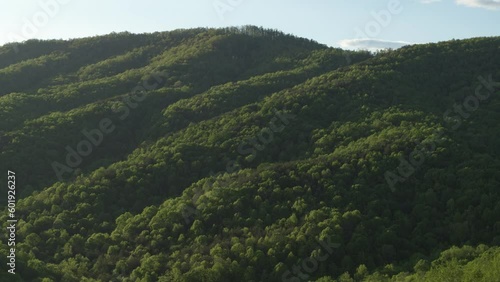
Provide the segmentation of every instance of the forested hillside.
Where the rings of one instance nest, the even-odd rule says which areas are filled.
[[[313,41],[253,26],[237,28],[180,30],[147,34],[121,33],[83,39],[42,41],[35,40],[0,47],[0,165],[2,194],[7,196],[7,170],[16,173],[16,275],[8,274],[8,232],[2,232],[0,281],[423,281],[500,281],[500,37],[480,38],[410,46],[374,54],[330,48]],[[0,219],[6,231],[9,212],[3,199]]]

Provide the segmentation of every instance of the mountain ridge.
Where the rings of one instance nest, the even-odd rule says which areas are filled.
[[[498,263],[499,200],[500,164],[498,145],[500,139],[498,90],[500,38],[492,37],[409,46],[376,54],[332,48],[275,31],[250,26],[237,29],[198,29],[140,35],[120,34],[53,43],[67,51],[22,53],[24,61],[14,62],[0,55],[0,82],[9,84],[0,91],[1,140],[0,170],[16,171],[22,196],[16,209],[19,218],[18,241],[19,279],[31,281],[207,281],[299,281],[309,279],[320,281],[396,281],[400,276],[415,280],[440,276],[438,269],[479,271],[489,278],[487,269],[464,268],[460,263],[486,257],[493,266]],[[400,170],[402,161],[428,140],[440,140],[435,149],[426,151],[423,162],[407,178]],[[489,96],[461,115],[454,105],[468,105],[482,81],[477,78],[490,79]],[[387,181],[387,172],[394,172],[402,180],[393,187]],[[331,253],[317,242],[334,242],[336,248]],[[448,268],[441,266],[458,255],[461,262]],[[21,52],[30,46],[49,42],[32,41],[19,45]],[[72,167],[67,155],[80,156],[81,163]],[[461,118],[459,129],[444,116],[449,110],[454,122]],[[59,180],[53,164],[66,171]],[[11,52],[8,45],[0,47],[0,54]],[[313,272],[303,261],[316,262]],[[82,148],[90,143],[90,154]]]

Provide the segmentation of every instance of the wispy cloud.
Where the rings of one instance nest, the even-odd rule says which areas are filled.
[[[477,7],[489,9],[493,10],[500,9],[500,0],[456,0],[457,5],[458,4],[463,5],[471,7]]]
[[[427,4],[437,2],[441,2],[441,0],[419,0],[417,1],[425,4]]]
[[[341,48],[346,49],[350,49],[359,50],[359,49],[372,51],[376,51],[382,49],[396,49],[406,45],[412,44],[412,43],[401,41],[392,41],[377,39],[366,38],[364,39],[346,39],[339,42]]]
[[[455,0],[455,4],[462,5],[470,7],[483,8],[494,10],[500,9],[500,0]],[[437,2],[441,2],[443,0],[415,0],[421,3],[428,4]]]

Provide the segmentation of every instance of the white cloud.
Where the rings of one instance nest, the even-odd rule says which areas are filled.
[[[500,9],[500,0],[456,0],[457,5],[458,4],[463,5],[471,7],[477,7],[495,10],[496,9]]]
[[[484,8],[492,10],[500,9],[500,0],[455,0],[456,4],[471,7],[475,7]],[[424,4],[428,4],[437,2],[441,2],[443,0],[415,0],[417,1]]]
[[[441,0],[419,0],[419,2],[426,4],[437,2],[441,2]]]
[[[346,39],[339,42],[341,48],[346,49],[362,50],[375,51],[382,49],[389,49],[387,48],[395,49],[399,48],[403,46],[411,44],[412,43],[401,41],[392,41],[377,39],[366,38],[364,39]]]

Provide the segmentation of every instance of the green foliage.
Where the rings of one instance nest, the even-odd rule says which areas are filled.
[[[480,77],[498,79],[499,38],[484,38],[405,47],[399,50],[375,54],[339,50],[273,30],[248,26],[239,28],[178,30],[170,32],[136,35],[125,33],[67,41],[29,41],[18,46],[20,53],[14,56],[9,45],[0,48],[0,171],[15,170],[19,186],[17,248],[19,276],[7,278],[30,281],[283,281],[498,281],[500,232],[500,157],[500,104],[497,90],[455,128],[442,114],[475,93]],[[397,170],[402,158],[408,158],[419,144],[437,143],[411,175],[391,188],[383,174]],[[92,131],[94,140],[103,120],[112,123],[112,133],[102,133],[102,139],[74,168],[67,163],[68,148],[76,150]],[[54,161],[69,167],[59,180],[53,169]],[[2,244],[0,260],[5,267],[6,244]],[[0,220],[6,223],[5,209]]]

